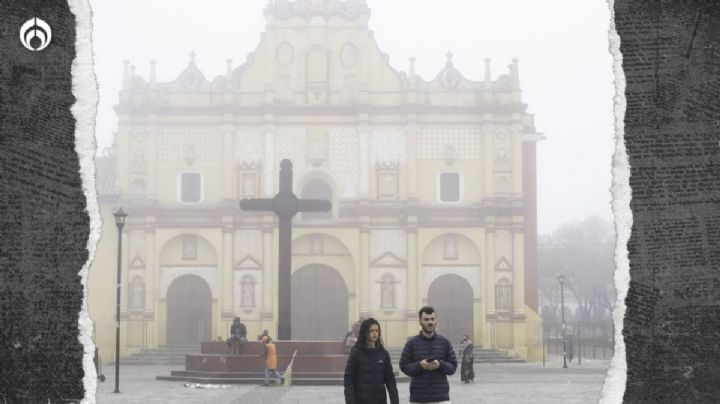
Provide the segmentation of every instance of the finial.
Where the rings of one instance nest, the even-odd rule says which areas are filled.
[[[195,54],[194,50],[192,50],[189,55],[190,58],[189,65],[194,66],[195,66],[195,58],[196,54]]]
[[[233,60],[228,58],[229,59],[226,59],[227,66],[226,73],[228,75],[230,75],[232,67],[232,64]]]
[[[136,69],[135,65],[130,65],[130,78],[134,78],[135,76],[135,69]]]
[[[409,58],[410,64],[409,70],[408,73],[408,79],[409,87],[410,89],[414,89],[416,85],[416,82],[414,68],[414,64],[416,60],[414,56]]]
[[[156,61],[157,60],[154,59],[150,60],[150,83],[151,85],[155,85],[156,83]]]
[[[491,68],[490,64],[491,60],[490,58],[486,58],[484,59],[485,65],[485,73],[484,80],[485,88],[489,90],[492,86],[492,79]]]
[[[130,61],[126,58],[123,62],[123,88],[126,88],[129,84],[130,77],[129,74],[129,65]]]
[[[518,67],[517,65],[518,61],[517,57],[512,59],[512,64],[508,66],[509,68],[511,80],[512,88],[517,89],[519,88],[519,74]]]
[[[447,67],[451,67],[452,65],[452,60],[453,54],[449,49],[446,55],[447,59],[446,64]]]
[[[484,86],[483,91],[483,102],[487,103],[491,103],[494,97],[493,94],[493,83],[491,69],[491,58],[484,58],[485,66]]]

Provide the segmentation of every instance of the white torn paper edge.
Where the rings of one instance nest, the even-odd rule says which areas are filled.
[[[90,232],[87,244],[88,259],[79,272],[83,289],[83,300],[78,322],[79,340],[84,345],[83,366],[84,374],[83,383],[85,392],[82,403],[94,403],[97,384],[96,368],[93,361],[95,348],[92,338],[93,332],[93,325],[87,310],[87,281],[89,268],[95,256],[97,243],[100,237],[101,221],[95,184],[95,155],[96,151],[95,130],[95,122],[98,100],[97,83],[93,68],[93,58],[91,38],[92,31],[91,10],[88,0],[69,0],[68,4],[76,20],[75,58],[72,64],[72,92],[76,100],[71,110],[76,122],[75,135],[75,150],[78,155],[84,194],[87,202],[86,208],[90,221]]]
[[[185,382],[184,387],[188,388],[201,389],[205,388],[206,389],[214,389],[227,388],[231,388],[232,386],[231,385],[215,384],[208,384],[190,383],[186,383]]]
[[[622,65],[623,59],[620,50],[620,38],[616,30],[615,23],[614,0],[608,0],[608,5],[610,9],[609,48],[614,60],[613,64],[615,89],[614,106],[615,128],[615,147],[612,170],[613,178],[611,191],[613,196],[612,206],[615,222],[616,238],[614,283],[616,291],[616,300],[613,316],[615,335],[615,343],[614,352],[601,393],[600,404],[622,403],[626,385],[627,366],[624,340],[622,335],[624,318],[626,311],[625,300],[628,291],[630,278],[627,244],[629,239],[633,219],[630,207],[631,193],[629,182],[630,168],[625,145],[624,132],[624,120],[626,108],[625,88],[626,84]]]

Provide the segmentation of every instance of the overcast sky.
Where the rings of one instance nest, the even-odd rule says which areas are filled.
[[[595,215],[610,219],[611,156],[613,148],[612,106],[614,91],[611,56],[608,50],[609,9],[605,0],[367,0],[371,13],[369,24],[382,51],[390,55],[390,64],[398,70],[407,71],[410,56],[416,57],[415,70],[426,80],[432,79],[444,66],[448,50],[452,50],[454,66],[470,80],[483,80],[485,58],[490,58],[494,78],[505,72],[513,57],[518,57],[522,98],[535,118],[536,129],[547,137],[538,144],[538,185],[539,233],[548,233],[564,223]],[[128,58],[136,67],[136,73],[147,79],[151,59],[157,59],[157,78],[159,82],[173,81],[187,65],[190,51],[195,51],[197,65],[210,81],[226,71],[226,59],[233,59],[233,67],[239,66],[256,47],[265,26],[263,12],[268,0],[214,0],[192,1],[164,0],[90,0],[93,8],[95,67],[100,93],[96,131],[99,150],[109,146],[118,123],[111,106],[117,103],[122,77],[123,60]]]

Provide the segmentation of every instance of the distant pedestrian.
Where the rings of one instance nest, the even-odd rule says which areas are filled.
[[[345,335],[344,342],[345,354],[349,354],[357,341],[357,338],[353,336],[352,331],[350,331]]]
[[[410,388],[410,403],[450,403],[448,377],[456,372],[457,362],[452,344],[444,337],[436,333],[435,329],[437,321],[434,309],[428,305],[419,309],[419,321],[421,328],[421,332],[409,340],[403,349],[399,365],[402,371],[411,377]]]
[[[348,357],[344,377],[344,392],[346,404],[387,404],[387,395],[389,394],[391,404],[399,404],[399,398],[395,377],[390,356],[383,346],[380,325],[373,317],[362,322],[358,332],[359,336]]]
[[[231,354],[235,355],[239,354],[241,348],[247,341],[247,332],[246,327],[241,321],[240,317],[235,317],[232,324],[230,332],[230,336],[227,341],[228,345],[231,349]]]
[[[474,351],[474,346],[472,341],[468,335],[464,335],[461,344],[461,381],[464,383],[470,383],[474,381],[474,371],[473,366],[474,356],[473,349]]]
[[[264,350],[261,356],[265,358],[264,382],[262,386],[270,386],[269,380],[272,373],[273,378],[277,380],[279,385],[282,381],[282,376],[278,373],[277,368],[277,358],[276,347],[272,340],[269,336],[262,336],[262,342],[264,346]]]
[[[355,322],[351,328],[351,330],[353,337],[357,339],[359,336],[360,327],[365,319],[362,315],[357,322]]]

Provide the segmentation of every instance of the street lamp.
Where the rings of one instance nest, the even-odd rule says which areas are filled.
[[[562,274],[558,274],[557,278],[560,284],[561,292],[561,311],[562,327],[563,349],[563,368],[567,368],[567,363],[566,340],[566,330],[564,310],[564,286],[565,276]]]
[[[115,388],[114,393],[120,393],[119,388],[119,378],[120,334],[120,307],[121,285],[121,267],[122,245],[122,230],[126,221],[127,214],[120,208],[117,212],[113,213],[118,231],[118,244],[117,267],[116,301],[116,327],[115,350]]]

